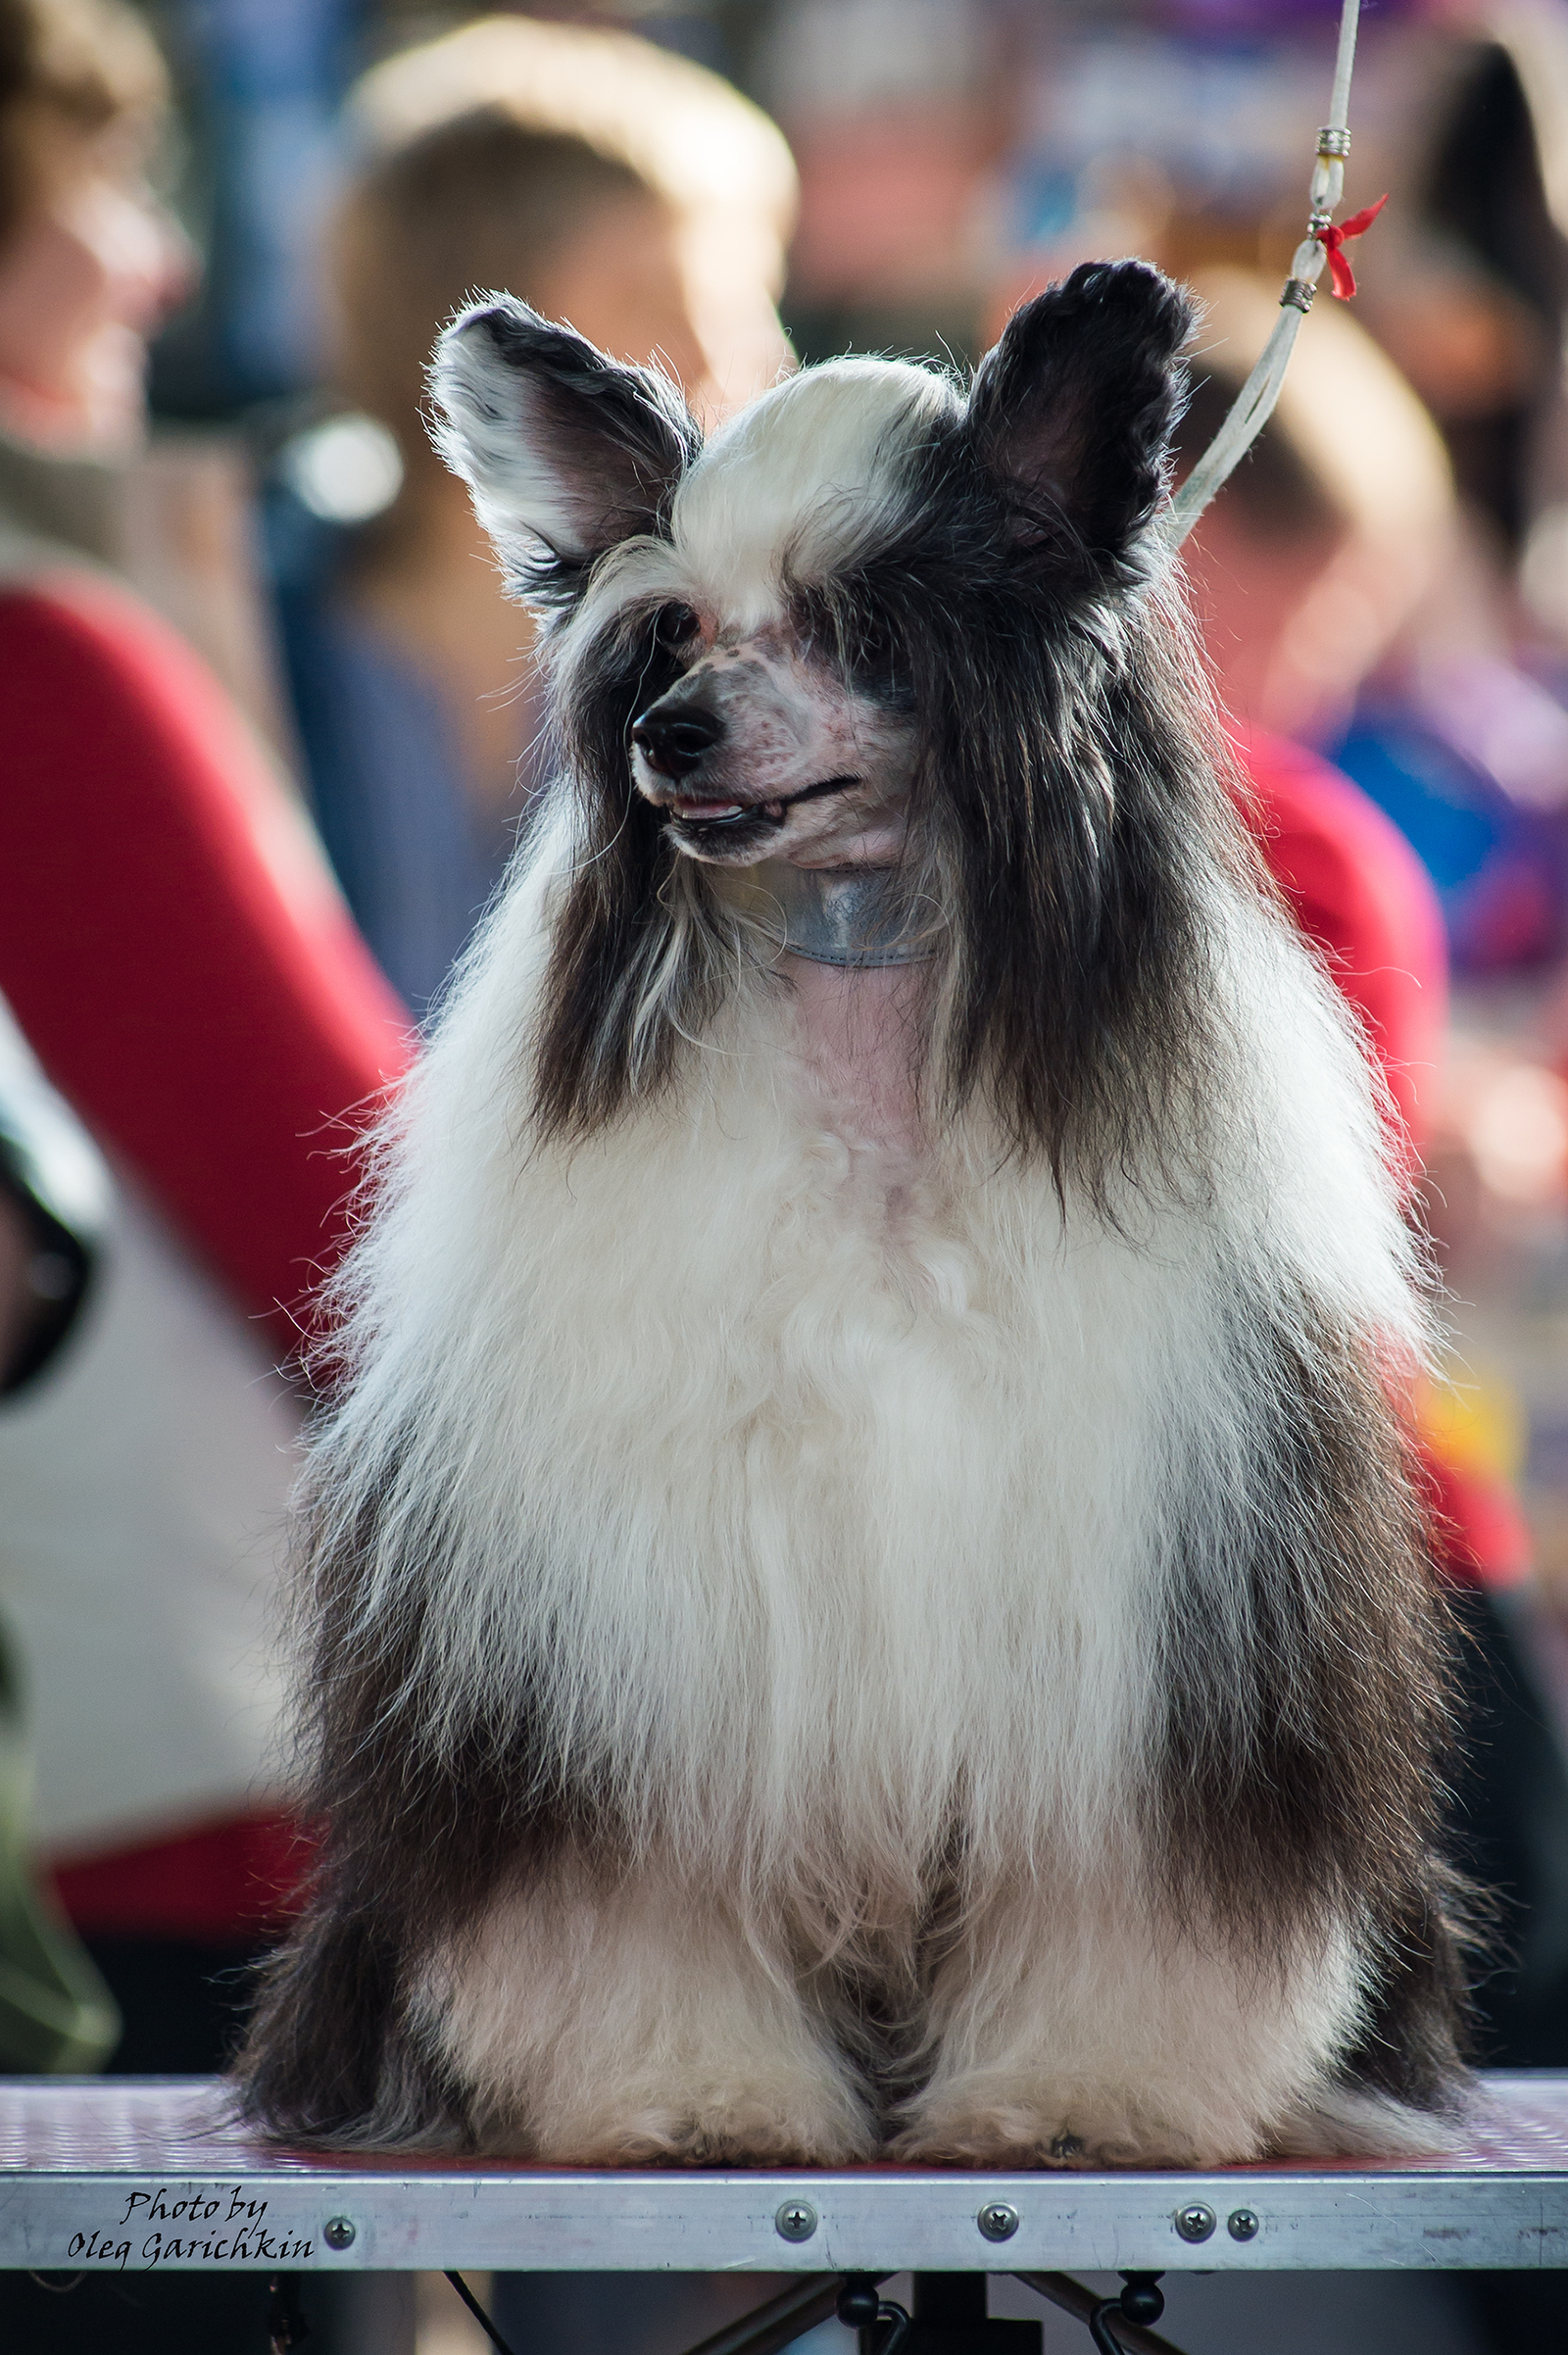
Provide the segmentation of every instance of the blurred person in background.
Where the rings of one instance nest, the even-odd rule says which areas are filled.
[[[1393,358],[1435,418],[1445,438],[1459,494],[1502,581],[1506,581],[1542,501],[1568,496],[1568,456],[1561,382],[1562,342],[1568,288],[1568,14],[1553,0],[1511,0],[1502,7],[1430,8],[1388,48],[1378,108],[1389,120],[1399,199],[1385,246],[1366,273],[1361,321]]]
[[[1231,714],[1244,725],[1319,744],[1341,736],[1366,677],[1378,667],[1453,560],[1457,515],[1452,479],[1441,439],[1423,405],[1344,304],[1322,298],[1304,319],[1272,421],[1188,541],[1183,557]],[[1278,290],[1254,270],[1209,267],[1195,270],[1190,281],[1201,305],[1190,407],[1182,428],[1181,463],[1195,459],[1218,428],[1278,315]]]
[[[0,1419],[0,1604],[19,1658],[38,1768],[30,1834],[124,2021],[114,2068],[204,2072],[220,2064],[243,1991],[241,1974],[279,1918],[301,1867],[297,1839],[277,1805],[277,1700],[270,1621],[299,1401],[274,1370],[298,1346],[297,1304],[346,1236],[344,1140],[407,1060],[406,1023],[346,912],[303,819],[210,674],[98,560],[115,461],[141,433],[144,338],[189,276],[189,255],[145,177],[167,104],[162,65],[139,20],[117,0],[0,0],[0,992],[38,1064],[89,1132],[114,1176],[101,1269],[72,1343]],[[210,2346],[259,2354],[267,2341],[265,2281],[192,2276],[83,2284],[64,2297],[14,2274],[0,2277],[0,2339],[39,2350]],[[0,1935],[15,1940],[24,1909],[0,1898]]]
[[[1456,524],[1451,479],[1441,442],[1419,401],[1343,307],[1320,301],[1304,321],[1272,422],[1185,544],[1183,562],[1236,743],[1274,827],[1286,798],[1343,839],[1346,854],[1331,890],[1365,900],[1367,925],[1393,927],[1370,963],[1348,963],[1346,943],[1325,943],[1391,1062],[1391,1085],[1407,1128],[1418,1142],[1431,1126],[1442,1063],[1446,1004],[1444,942],[1430,885],[1391,824],[1332,767],[1307,752],[1341,736],[1366,674],[1377,665],[1450,559]],[[1191,280],[1202,306],[1190,407],[1180,429],[1179,460],[1190,465],[1214,436],[1278,314],[1277,289],[1241,269],[1202,269]]]
[[[769,384],[790,358],[774,308],[794,201],[793,166],[774,126],[714,74],[628,35],[513,18],[484,21],[392,58],[362,78],[349,107],[363,154],[328,239],[338,337],[335,391],[391,438],[396,497],[359,530],[311,529],[309,508],[331,510],[341,467],[354,464],[353,424],[334,419],[286,450],[270,500],[283,644],[317,820],[352,907],[388,975],[416,1013],[427,1007],[496,883],[539,775],[541,714],[529,659],[531,621],[504,598],[466,490],[433,454],[419,414],[426,367],[438,328],[475,289],[507,289],[616,356],[664,367],[710,421]]]

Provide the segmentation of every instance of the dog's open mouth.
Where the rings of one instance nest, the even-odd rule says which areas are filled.
[[[737,826],[752,820],[771,829],[782,826],[790,808],[808,801],[834,795],[861,782],[856,775],[841,775],[814,783],[791,795],[760,803],[738,803],[710,797],[675,794],[664,807],[670,818],[685,831]]]

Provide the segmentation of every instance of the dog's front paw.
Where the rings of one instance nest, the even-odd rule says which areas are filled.
[[[1244,2148],[1215,2148],[1213,2135],[1198,2124],[1156,2114],[1136,2093],[1112,2088],[1005,2084],[982,2079],[930,2090],[907,2106],[906,2122],[894,2139],[887,2155],[908,2163],[1004,2171],[1044,2168],[1088,2171],[1122,2168],[1197,2168],[1234,2162],[1258,2155],[1255,2138]]]
[[[584,2104],[537,2099],[528,2106],[527,2142],[537,2158],[559,2164],[605,2166],[653,2165],[718,2166],[722,2165],[837,2166],[871,2156],[877,2138],[864,2107],[853,2090],[825,2068],[820,2074],[754,2069],[672,2084],[628,2083],[617,2093],[596,2089],[596,2098]]]
[[[740,2083],[717,2087],[626,2118],[615,2134],[621,2165],[631,2159],[697,2166],[836,2166],[870,2157],[876,2137],[859,2104],[847,2100],[801,2099],[801,2090],[763,2083]]]

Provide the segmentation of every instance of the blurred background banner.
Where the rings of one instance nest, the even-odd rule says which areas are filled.
[[[321,367],[322,334],[318,272],[319,228],[341,172],[340,105],[369,27],[360,0],[189,0],[148,11],[178,77],[183,154],[178,159],[180,208],[206,261],[199,293],[155,347],[150,389],[155,411],[172,417],[219,417],[312,385]]]

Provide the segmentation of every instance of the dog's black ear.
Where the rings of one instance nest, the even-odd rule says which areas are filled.
[[[525,585],[553,563],[575,573],[623,539],[657,528],[680,475],[701,445],[701,434],[675,386],[654,371],[613,362],[571,328],[546,320],[514,297],[495,296],[465,312],[446,328],[437,345],[431,376],[435,444],[448,465],[470,486],[476,513],[513,576]]]
[[[1195,321],[1192,300],[1159,271],[1140,262],[1086,264],[1019,309],[977,372],[968,406],[967,430],[980,465],[1003,483],[1022,514],[1055,536],[1064,522],[1078,546],[1114,561],[1151,516],[1163,489],[1163,461],[1186,392],[1186,375],[1178,357]]]

